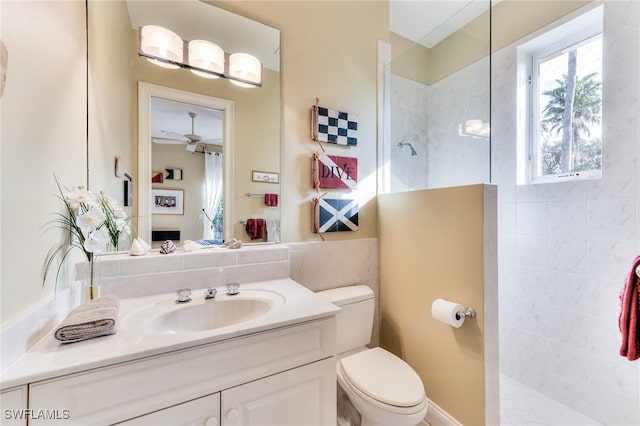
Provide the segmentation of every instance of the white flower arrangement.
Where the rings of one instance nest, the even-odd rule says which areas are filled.
[[[90,265],[90,285],[93,286],[93,278],[94,262],[97,255],[107,250],[110,245],[117,250],[120,238],[125,235],[129,236],[131,231],[127,214],[117,201],[101,191],[96,194],[80,186],[70,190],[61,186],[56,178],[56,182],[59,192],[57,196],[63,203],[65,208],[63,213],[53,213],[57,218],[48,223],[50,229],[56,228],[64,230],[69,236],[66,240],[53,246],[47,255],[43,268],[43,286],[46,281],[51,265],[58,259],[58,266],[56,274],[56,285],[64,261],[74,248],[81,249]]]

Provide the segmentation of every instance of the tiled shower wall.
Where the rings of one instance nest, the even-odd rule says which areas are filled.
[[[429,86],[394,74],[391,75],[391,105],[390,148],[391,192],[489,182],[489,137],[473,136],[464,133],[465,123],[471,120],[489,123],[489,61],[488,56]],[[418,154],[412,157],[408,147],[398,148],[398,142],[410,142]]]
[[[489,160],[490,145],[488,136],[470,135],[464,131],[468,121],[478,121],[489,124],[489,58],[486,57],[431,85],[429,93],[429,151],[428,188],[464,185],[489,182],[490,175]]]
[[[619,309],[618,296],[638,248],[638,84],[640,3],[636,1],[613,1],[604,3],[603,126],[603,179],[584,181],[516,186],[517,128],[516,90],[525,80],[517,76],[516,43],[492,54],[492,182],[499,185],[500,360],[502,372],[602,423],[613,425],[640,424],[639,389],[640,366],[619,356],[620,336],[617,324]]]
[[[391,115],[390,138],[391,143],[390,156],[391,192],[397,192],[427,188],[428,184],[429,151],[428,140],[429,86],[414,81],[392,73],[391,78]],[[417,153],[416,157],[411,155],[410,147],[399,148],[398,142],[407,142],[412,144]]]

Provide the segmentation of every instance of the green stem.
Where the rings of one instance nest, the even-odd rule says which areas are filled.
[[[90,300],[94,300],[94,290],[93,286],[94,282],[94,259],[92,255],[90,262],[90,284],[89,282],[90,290]]]

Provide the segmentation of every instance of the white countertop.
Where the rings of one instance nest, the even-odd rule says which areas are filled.
[[[335,315],[339,312],[339,308],[323,299],[293,280],[287,278],[268,281],[244,284],[240,285],[240,294],[254,290],[273,292],[283,296],[282,303],[258,318],[234,325],[210,330],[172,334],[159,334],[145,331],[140,327],[131,326],[127,318],[134,318],[141,307],[160,302],[176,300],[174,293],[120,300],[118,330],[116,334],[75,343],[62,343],[53,338],[53,331],[35,345],[30,350],[3,373],[0,379],[0,388],[4,389],[46,379],[182,349],[226,340],[260,332]],[[193,290],[192,299],[203,298],[203,290]],[[220,294],[224,294],[224,289],[220,289]]]

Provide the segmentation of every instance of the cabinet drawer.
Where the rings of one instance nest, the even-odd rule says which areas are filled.
[[[35,409],[40,408],[69,409],[70,417],[52,424],[79,424],[83,425],[115,423],[215,392],[310,362],[333,356],[335,352],[335,317],[334,317],[276,330],[156,356],[31,384],[29,391],[29,407]],[[31,424],[42,424],[35,421]]]

